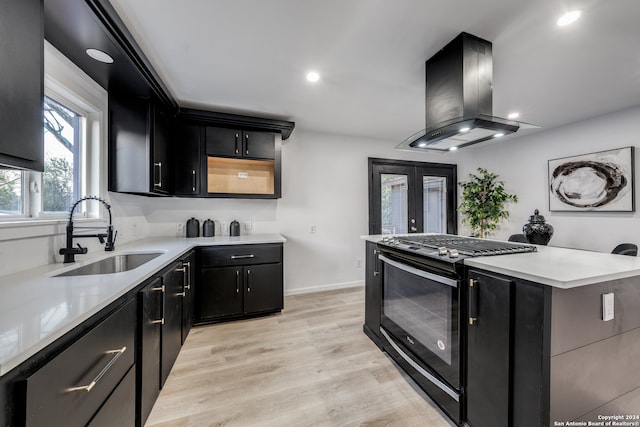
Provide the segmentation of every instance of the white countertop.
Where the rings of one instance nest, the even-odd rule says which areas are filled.
[[[0,277],[0,376],[5,374],[107,306],[193,248],[200,246],[275,243],[283,243],[287,240],[279,234],[258,234],[233,237],[225,236],[190,238],[150,238],[123,245],[112,252],[98,251],[76,256],[76,262],[72,264],[52,264],[10,275]],[[137,252],[162,252],[160,256],[135,269],[125,272],[112,274],[59,277],[51,277],[61,273],[113,255]]]
[[[611,280],[640,276],[640,257],[635,257],[564,248],[536,245],[538,252],[468,258],[463,261],[465,265],[564,289],[593,284]],[[382,239],[382,235],[361,236],[361,238],[375,243]]]

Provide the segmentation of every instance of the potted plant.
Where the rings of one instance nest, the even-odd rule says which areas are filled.
[[[477,175],[473,174],[469,174],[469,181],[458,183],[462,189],[462,201],[458,208],[459,212],[463,214],[462,224],[469,224],[473,236],[483,238],[492,231],[496,229],[498,223],[503,219],[508,218],[509,213],[505,206],[508,201],[517,202],[517,196],[506,192],[504,188],[504,182],[497,179],[498,175],[492,173],[483,168],[477,168]]]

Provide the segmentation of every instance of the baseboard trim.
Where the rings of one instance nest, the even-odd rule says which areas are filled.
[[[288,289],[284,291],[284,295],[286,296],[302,294],[312,293],[331,290],[343,289],[357,287],[364,287],[364,281],[352,281],[354,282],[349,282],[316,286],[302,288]]]

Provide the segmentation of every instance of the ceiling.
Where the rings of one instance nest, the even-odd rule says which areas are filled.
[[[109,0],[181,107],[199,108],[295,121],[298,128],[398,141],[425,127],[425,61],[463,30],[493,43],[493,115],[504,117],[512,111],[520,112],[520,120],[548,129],[640,104],[640,1],[636,0],[440,0],[325,0],[321,1],[275,0]],[[561,14],[570,9],[582,9],[582,17],[570,27],[558,27],[555,22]],[[304,77],[312,68],[321,74],[320,81],[312,85]]]

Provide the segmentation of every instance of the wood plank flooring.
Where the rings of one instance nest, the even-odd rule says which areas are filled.
[[[362,330],[364,307],[364,287],[285,297],[285,309],[281,314],[209,326],[196,327],[192,330],[156,403],[147,423],[146,427],[219,426],[412,426],[449,427],[453,425],[415,388],[408,382],[399,368],[365,336]]]

